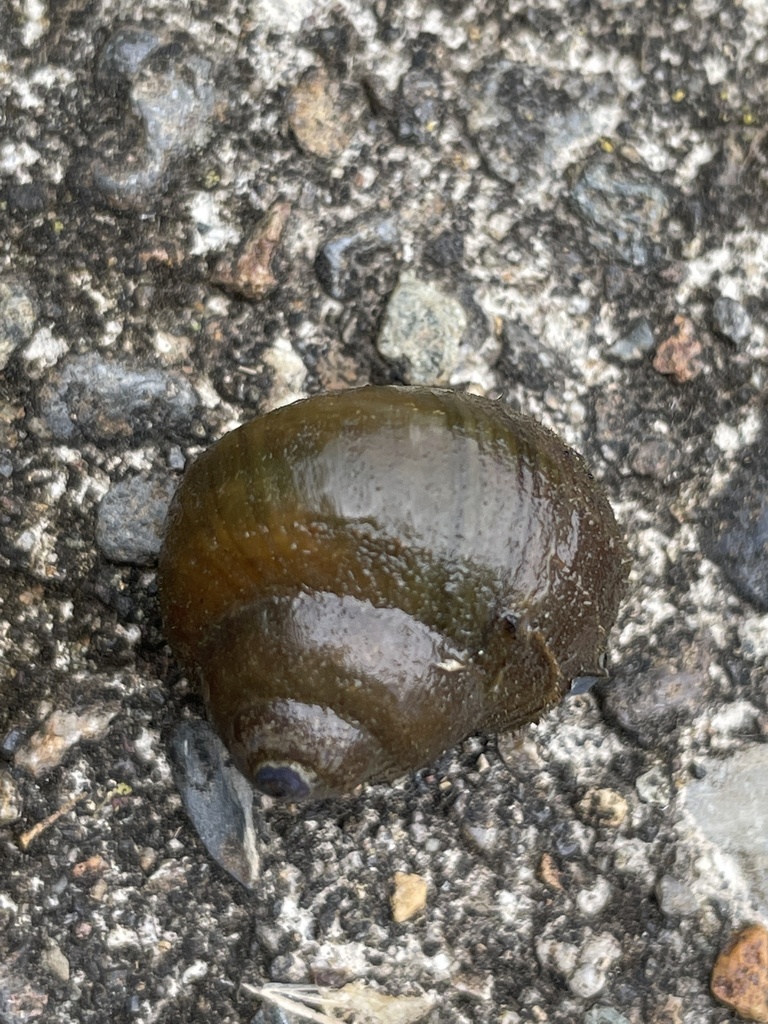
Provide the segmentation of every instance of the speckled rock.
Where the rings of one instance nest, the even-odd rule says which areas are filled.
[[[141,474],[113,484],[99,506],[96,531],[96,541],[103,554],[112,561],[144,565],[151,564],[159,553],[162,542],[162,532],[168,506],[175,488],[175,480],[166,476],[160,477]]]
[[[377,341],[377,348],[384,357],[402,366],[406,381],[411,384],[436,385],[448,383],[452,371],[458,363],[460,344],[468,323],[468,317],[460,301],[431,284],[419,280],[411,274],[403,274],[387,305]]]
[[[696,328],[690,319],[682,315],[677,315],[673,322],[671,333],[659,343],[652,361],[653,368],[659,373],[671,377],[676,383],[685,384],[699,376],[705,366],[702,359],[703,346],[697,334]]]
[[[307,152],[326,159],[338,156],[350,143],[354,135],[356,125],[362,117],[361,100],[358,90],[340,86],[339,82],[331,77],[325,68],[314,67],[307,70],[290,92],[287,103],[287,116],[292,131],[301,148]]]
[[[194,390],[180,373],[157,369],[137,369],[119,361],[106,361],[94,354],[73,358],[59,365],[50,375],[41,392],[40,403],[43,418],[54,437],[62,441],[72,441],[81,438],[103,443],[123,440],[146,439],[157,436],[188,437],[199,402]]]
[[[768,931],[765,927],[755,924],[744,929],[732,937],[728,945],[719,955],[712,971],[711,990],[716,999],[733,1009],[744,1019],[765,1024],[768,1020]]]

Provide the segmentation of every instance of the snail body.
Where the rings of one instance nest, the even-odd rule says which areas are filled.
[[[486,399],[430,388],[370,387],[306,399],[253,420],[227,435],[198,458],[184,477],[171,505],[160,563],[160,597],[167,637],[184,668],[199,680],[210,716],[241,771],[269,796],[294,799],[340,795],[367,780],[388,778],[425,765],[472,732],[512,728],[534,720],[566,693],[571,678],[602,673],[606,639],[623,593],[628,567],[627,553],[608,501],[577,454],[543,426]]]

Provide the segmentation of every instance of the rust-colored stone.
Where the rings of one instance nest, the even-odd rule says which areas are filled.
[[[747,927],[736,934],[718,957],[714,966],[711,979],[711,991],[715,998],[734,1010],[745,1019],[768,1024],[768,931],[761,925],[756,924]]]
[[[249,300],[261,299],[274,290],[278,283],[271,270],[271,263],[287,222],[291,209],[288,203],[275,203],[261,220],[243,246],[240,254],[235,261],[225,258],[219,261],[212,274],[211,281],[226,290]]]
[[[685,383],[697,377],[703,371],[703,364],[700,357],[704,347],[696,336],[693,323],[686,317],[678,314],[673,321],[674,329],[670,336],[659,345],[653,360],[653,367],[659,373],[670,376],[678,383]]]

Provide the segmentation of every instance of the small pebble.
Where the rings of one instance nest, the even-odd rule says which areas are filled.
[[[751,318],[742,304],[728,297],[720,296],[713,305],[713,314],[714,324],[718,332],[736,344],[747,341],[751,335],[753,327]]]
[[[98,511],[96,531],[96,541],[104,556],[112,561],[140,565],[148,565],[153,563],[161,548],[163,528],[167,512],[176,484],[174,478],[138,475],[113,484],[101,502]]]
[[[81,437],[96,442],[142,439],[180,435],[186,438],[190,432],[190,426],[199,404],[198,397],[184,376],[174,372],[150,368],[135,369],[126,363],[103,360],[96,353],[72,358],[55,367],[42,391],[40,402],[42,417],[56,439],[68,442]]]
[[[608,355],[624,363],[640,363],[654,347],[654,337],[650,322],[645,318],[640,318],[630,328],[628,332],[613,343],[607,350]]]
[[[362,116],[360,100],[357,92],[331,78],[324,68],[311,68],[305,72],[298,83],[290,92],[287,106],[288,120],[292,131],[301,148],[307,152],[326,159],[338,156],[352,141],[356,127]]]
[[[391,898],[392,917],[395,923],[402,923],[410,919],[422,911],[426,907],[427,893],[427,881],[419,875],[400,872],[395,872],[393,881],[394,889]]]
[[[747,1020],[768,1024],[768,932],[764,926],[756,924],[744,929],[732,937],[725,949],[717,957],[711,976],[711,992],[717,1000],[735,1011]]]
[[[93,707],[79,713],[57,710],[50,714],[41,726],[15,754],[15,765],[29,772],[36,778],[59,765],[68,751],[82,741],[102,740],[107,733],[111,722],[117,713],[117,708]]]
[[[410,274],[403,274],[387,305],[377,341],[377,348],[384,357],[402,365],[407,381],[412,384],[437,385],[448,383],[452,371],[458,362],[460,342],[468,324],[467,314],[459,300],[428,283],[420,281]]]
[[[674,332],[660,343],[653,359],[653,368],[659,373],[670,377],[679,384],[687,383],[700,375],[704,367],[701,357],[703,347],[696,334],[694,324],[686,317],[678,314],[673,321]]]

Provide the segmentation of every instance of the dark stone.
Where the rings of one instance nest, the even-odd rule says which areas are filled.
[[[764,612],[768,610],[768,456],[763,446],[754,449],[733,476],[727,489],[714,506],[704,524],[702,532],[702,546],[705,554],[717,564],[736,592]]]

